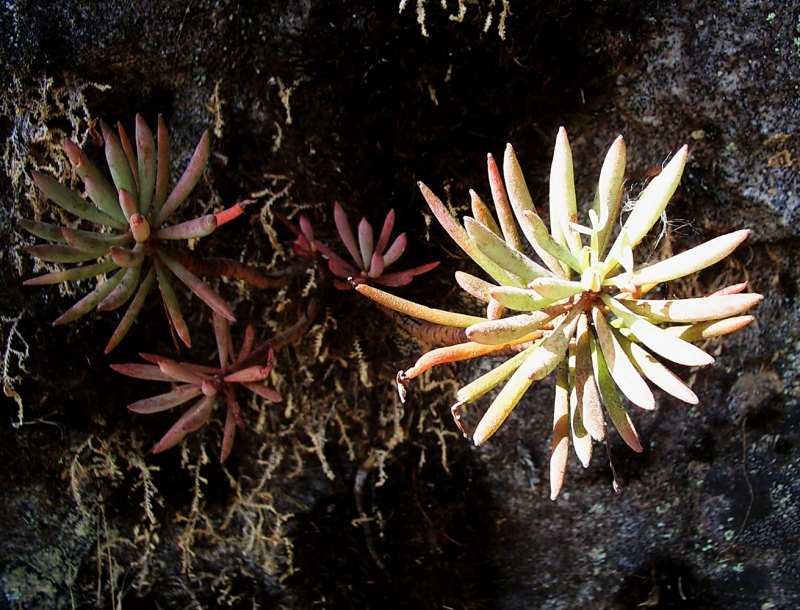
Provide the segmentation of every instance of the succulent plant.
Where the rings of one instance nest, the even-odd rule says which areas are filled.
[[[409,284],[416,276],[427,272],[439,265],[438,261],[426,264],[406,270],[386,273],[386,269],[397,261],[406,249],[407,243],[406,233],[401,233],[389,246],[389,239],[394,226],[395,214],[393,209],[386,215],[382,229],[375,243],[372,225],[363,217],[360,222],[357,231],[358,239],[355,237],[346,214],[338,201],[334,205],[334,221],[341,240],[355,264],[350,264],[314,236],[313,228],[307,217],[300,216],[300,229],[295,231],[298,235],[292,247],[297,255],[312,258],[317,251],[327,260],[329,269],[335,277],[334,285],[341,290],[349,290],[352,284],[375,283],[387,286],[398,287]]]
[[[588,214],[588,225],[578,225],[572,158],[566,130],[559,130],[550,174],[549,229],[536,211],[512,146],[506,146],[502,179],[491,154],[488,158],[488,174],[497,220],[476,193],[471,190],[472,216],[465,217],[463,227],[423,183],[418,184],[433,214],[458,245],[493,279],[491,283],[459,270],[455,280],[469,294],[488,305],[485,318],[435,309],[399,298],[369,286],[356,286],[358,291],[388,308],[446,330],[463,329],[463,341],[425,353],[412,368],[397,374],[402,398],[408,381],[437,364],[484,356],[508,356],[505,362],[458,390],[452,413],[463,433],[461,410],[504,382],[471,436],[478,446],[494,434],[533,383],[556,371],[555,403],[551,460],[551,498],[556,499],[563,485],[570,441],[584,467],[588,466],[594,442],[606,439],[605,412],[626,443],[638,453],[643,448],[619,393],[641,409],[653,410],[655,401],[649,382],[690,405],[699,402],[694,392],[662,363],[661,359],[686,366],[706,366],[715,360],[692,342],[733,332],[754,320],[744,313],[763,299],[759,294],[744,294],[745,284],[730,286],[705,297],[653,299],[643,298],[660,284],[692,274],[725,258],[749,235],[748,229],[729,233],[659,262],[642,265],[635,260],[634,250],[661,217],[679,182],[689,153],[685,145],[641,193],[614,237],[620,219],[627,150],[621,135],[612,145],[602,166],[597,192]],[[519,228],[542,263],[532,260],[524,249]]]
[[[238,352],[234,350],[228,320],[215,312],[213,320],[220,367],[179,362],[168,358],[147,354],[139,354],[148,364],[111,364],[112,369],[127,376],[145,380],[169,382],[180,384],[170,391],[132,403],[127,407],[135,413],[150,414],[170,409],[200,397],[178,420],[152,449],[154,453],[162,452],[180,443],[187,434],[195,431],[207,423],[213,411],[218,396],[223,395],[226,401],[227,411],[219,462],[224,462],[229,456],[233,445],[237,426],[243,429],[244,425],[240,407],[234,394],[234,386],[238,384],[270,402],[281,402],[283,397],[279,393],[263,384],[272,371],[274,359],[272,349],[268,349],[263,364],[250,364],[257,354],[254,350],[254,329],[248,324],[243,342]]]
[[[53,243],[25,247],[29,253],[46,262],[66,264],[95,262],[45,274],[25,281],[25,285],[42,285],[100,277],[98,286],[54,321],[55,325],[69,323],[95,309],[109,312],[129,303],[105,349],[106,354],[119,343],[129,330],[153,287],[158,283],[171,327],[188,347],[191,340],[172,281],[175,276],[215,312],[230,320],[235,319],[231,308],[215,291],[187,268],[185,257],[169,245],[176,241],[203,237],[242,213],[242,205],[236,204],[225,210],[168,226],[167,223],[201,178],[210,153],[208,132],[204,133],[185,172],[169,193],[170,145],[162,117],[158,119],[157,142],[143,118],[136,115],[135,150],[122,125],[118,123],[118,136],[101,121],[106,157],[112,180],[108,181],[77,144],[68,140],[63,143],[70,162],[84,183],[88,200],[46,174],[33,172],[32,177],[39,189],[62,209],[95,226],[88,230],[23,219],[20,226],[29,233]]]

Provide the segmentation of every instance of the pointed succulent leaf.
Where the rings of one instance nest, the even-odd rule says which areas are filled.
[[[403,377],[408,380],[412,379],[418,376],[436,366],[442,364],[461,361],[483,356],[489,355],[493,352],[504,349],[505,345],[487,345],[473,342],[469,342],[446,346],[430,350],[421,356],[412,367],[408,369],[404,372]]]
[[[158,366],[147,364],[126,363],[128,364],[111,364],[110,368],[115,371],[126,376],[144,380],[171,382],[174,380],[162,372]]]
[[[124,270],[120,270],[110,278],[100,282],[94,290],[89,293],[77,302],[53,322],[54,326],[66,324],[86,314],[97,306],[116,286],[122,279]]]
[[[503,237],[508,246],[521,252],[523,248],[518,232],[514,214],[499,171],[496,163],[492,155],[488,153],[487,158],[487,169],[492,197],[494,203]]]
[[[577,393],[574,387],[572,387],[569,394],[570,421],[571,429],[571,441],[578,458],[584,468],[588,468],[590,463],[593,451],[593,443],[592,438],[584,424],[582,410],[578,407]]]
[[[602,410],[602,401],[594,377],[589,337],[588,316],[583,312],[579,317],[576,332],[574,381],[577,403],[577,408],[581,413],[581,418],[585,428],[593,440],[600,441],[605,439],[606,426]]]
[[[240,366],[248,357],[252,351],[255,340],[255,332],[252,324],[248,324],[245,330],[245,336],[238,354],[235,360],[235,365]],[[271,347],[268,354],[268,361],[271,367],[274,356]],[[233,354],[232,343],[231,343],[230,353]],[[220,316],[214,316],[221,320],[225,320]]]
[[[395,219],[395,214],[394,209],[390,209],[385,218],[383,226],[374,250],[379,254],[383,255],[388,244],[391,233],[394,227]]]
[[[725,295],[738,294],[744,291],[747,287],[747,281],[723,287],[705,296],[716,296]]]
[[[164,358],[158,361],[157,364],[160,370],[175,381],[197,385],[199,387],[208,380],[206,376],[197,372],[183,363]]]
[[[252,392],[265,399],[271,402],[283,402],[283,397],[277,391],[262,384],[250,382],[245,382],[241,384]]]
[[[387,267],[391,265],[398,260],[405,250],[407,245],[407,237],[405,233],[401,233],[393,242],[384,255],[383,253],[384,266]]]
[[[540,217],[534,212],[525,211],[523,214],[522,224],[528,226],[529,232],[537,250],[541,250],[546,252],[554,259],[561,263],[562,270],[558,275],[566,277],[564,265],[579,273],[583,272],[583,266],[578,258],[568,249],[561,244],[557,243],[553,237],[548,233],[546,226]]]
[[[376,278],[381,276],[385,270],[384,257],[376,251],[373,254],[368,267],[368,277],[372,278]]]
[[[623,138],[620,134],[615,140],[608,151],[601,169],[596,200],[593,209],[599,221],[596,251],[598,255],[604,253],[611,233],[616,225],[620,210],[622,197],[622,189],[625,178],[626,156],[626,146]]]
[[[455,277],[456,281],[462,289],[476,299],[488,304],[491,298],[490,290],[496,286],[468,273],[460,271],[455,271]]]
[[[155,140],[149,127],[141,115],[137,114],[135,120],[135,134],[137,153],[137,162],[136,167],[139,190],[140,212],[146,215],[150,209],[152,203],[155,187],[157,169]]]
[[[347,216],[341,205],[337,201],[334,204],[334,222],[342,242],[350,254],[357,266],[361,267],[361,255],[359,247],[354,236]]]
[[[551,233],[555,242],[567,248],[575,257],[582,249],[581,237],[569,228],[569,223],[577,221],[577,207],[575,191],[572,156],[566,130],[560,126],[556,141],[550,175],[550,192],[549,196],[550,210]]]
[[[231,373],[225,376],[224,380],[229,383],[238,383],[262,381],[268,376],[271,370],[270,366],[255,365]]]
[[[237,425],[240,421],[240,409],[238,404],[233,395],[230,391],[226,391],[225,394],[227,404],[226,419],[224,426],[223,439],[221,446],[219,459],[220,463],[224,463],[230,455],[233,447]]]
[[[126,189],[118,189],[118,196],[119,206],[128,222],[129,226],[132,217],[136,215],[141,216],[137,199],[134,194]],[[136,240],[140,242],[144,240]]]
[[[470,217],[464,217],[464,224],[470,238],[481,251],[502,268],[510,273],[527,281],[544,276],[549,278],[552,274],[548,270],[531,260],[521,252],[507,245],[505,241],[499,237],[487,227]]]
[[[604,405],[611,421],[624,441],[636,452],[642,452],[643,450],[634,426],[617,392],[616,386],[611,376],[597,340],[591,334],[589,335],[595,379]]]
[[[101,120],[100,125],[102,130],[105,143],[105,153],[107,162],[117,191],[124,189],[130,193],[136,198],[138,198],[138,190],[131,169],[130,161],[120,141],[105,122]]]
[[[354,287],[358,292],[382,306],[406,315],[433,323],[464,328],[484,320],[480,317],[456,313],[424,306],[388,293],[374,287],[364,284]]]
[[[117,191],[112,184],[108,182],[101,172],[91,163],[80,148],[67,139],[64,143],[64,149],[76,171],[83,181],[88,195],[92,201],[100,210],[118,221],[125,222],[124,216],[119,208]]]
[[[356,268],[342,259],[337,255],[328,259],[328,265],[329,269],[334,276],[345,279],[352,277],[357,277],[361,275],[361,270]]]
[[[566,365],[562,362],[558,367],[556,372],[555,395],[553,415],[553,435],[550,462],[550,500],[555,500],[560,493],[563,486],[566,470],[569,451],[570,424],[569,411],[569,394],[568,373]]]
[[[411,283],[415,277],[415,273],[412,269],[407,271],[388,273],[382,275],[375,278],[373,282],[389,287],[400,287],[405,286]]]
[[[34,171],[30,174],[36,185],[50,200],[63,209],[81,218],[99,225],[103,225],[119,229],[126,229],[127,223],[99,209],[49,175]]]
[[[217,220],[215,214],[208,214],[203,216],[174,225],[167,227],[158,229],[154,235],[155,238],[168,240],[186,240],[204,237],[214,232],[217,227]]]
[[[711,265],[727,257],[751,233],[748,229],[733,232],[713,239],[689,250],[644,268],[637,270],[632,273],[617,276],[611,281],[616,285],[622,287],[633,285],[655,284],[672,280],[694,273]]]
[[[64,244],[66,241],[61,232],[62,226],[50,223],[25,219],[21,219],[18,223],[22,229],[34,236],[55,243]]]
[[[60,263],[72,263],[83,262],[97,258],[95,254],[90,252],[88,253],[69,245],[59,244],[39,244],[39,245],[24,246],[25,251],[35,257],[47,262]]]
[[[549,310],[542,310],[527,314],[521,314],[495,320],[488,320],[467,327],[466,332],[468,338],[472,341],[483,344],[492,345],[498,345],[514,341],[534,331],[546,328],[556,315],[564,311],[554,313]]]
[[[97,311],[111,311],[120,307],[131,298],[138,286],[141,270],[141,266],[127,268],[123,270],[124,275],[119,283],[103,300],[97,307]]]
[[[198,396],[202,393],[200,387],[193,384],[186,384],[177,387],[169,392],[137,401],[128,405],[128,409],[133,412],[141,414],[151,414],[163,411],[185,403]]]
[[[474,190],[470,189],[471,207],[473,217],[480,223],[487,227],[490,230],[499,238],[503,237],[501,230],[488,207],[481,199]]]
[[[598,308],[593,308],[592,312],[593,322],[597,337],[603,356],[613,380],[626,397],[633,403],[643,409],[650,410],[655,409],[655,399],[649,387],[622,347],[619,339]]]
[[[581,282],[565,280],[560,278],[550,277],[542,277],[536,279],[529,283],[528,288],[534,291],[540,296],[553,302],[568,298],[578,294],[584,290]]]
[[[202,176],[210,155],[210,144],[208,131],[204,131],[192,157],[183,174],[162,206],[156,213],[153,226],[160,227],[187,198]]]
[[[109,184],[104,181],[99,181],[94,178],[87,176],[84,180],[84,184],[87,196],[101,212],[112,216],[116,219],[125,221],[127,227],[127,220],[119,204],[119,193]],[[111,190],[107,192],[106,187]]]
[[[210,417],[215,401],[216,396],[204,396],[187,411],[168,431],[156,445],[153,449],[153,453],[160,453],[178,444],[187,434],[195,431],[204,425]]]
[[[191,347],[191,339],[188,327],[182,314],[181,308],[178,299],[171,282],[168,271],[164,267],[158,260],[154,260],[154,265],[157,275],[158,284],[170,323],[175,332],[181,340],[187,347]]]
[[[678,185],[688,158],[688,146],[683,146],[673,157],[660,174],[651,181],[642,193],[624,224],[617,238],[609,251],[605,261],[611,265],[621,262],[625,240],[633,247],[640,242],[660,218]]]
[[[137,200],[138,198],[138,162],[130,140],[121,122],[117,121],[117,130],[119,138],[130,168],[133,180],[137,188]]]
[[[763,295],[752,293],[740,293],[736,294],[727,294],[696,298],[661,300],[630,299],[620,300],[623,305],[633,312],[654,322],[674,322],[693,323],[730,317],[742,314],[763,300]]]
[[[140,244],[136,244],[131,250],[115,246],[110,248],[110,252],[112,259],[117,266],[125,268],[131,267],[140,266],[144,260],[145,252]]]
[[[193,293],[210,307],[214,311],[231,321],[235,321],[235,317],[230,307],[218,294],[199,278],[192,273],[174,258],[162,249],[159,249],[158,254],[161,260],[178,279],[186,285]]]
[[[361,262],[361,268],[365,270],[368,269],[374,250],[374,233],[371,224],[363,217],[358,226],[358,240],[360,256],[358,260]]]
[[[509,359],[501,365],[495,368],[476,379],[457,391],[456,395],[459,402],[463,404],[469,404],[477,400],[485,394],[493,389],[501,383],[507,380],[521,365],[537,346],[539,342],[535,342],[534,344],[526,348],[518,354]]]
[[[695,393],[671,371],[637,343],[632,342],[621,336],[617,337],[622,348],[639,371],[653,383],[671,395],[689,404],[698,404],[699,400]]]
[[[121,236],[117,235],[103,234],[66,227],[61,227],[61,233],[65,242],[71,247],[82,252],[90,254],[95,258],[99,258],[109,253],[111,247],[117,245],[122,245],[130,241],[130,237],[126,235]]]
[[[529,223],[524,223],[524,212],[530,212],[536,215],[536,210],[514,151],[511,144],[507,144],[504,157],[504,177],[510,204],[519,226],[539,257],[550,271],[559,276],[564,276],[565,272],[560,262],[553,256],[539,245]]]
[[[104,353],[107,354],[119,344],[129,331],[142,308],[145,302],[147,297],[155,284],[156,274],[155,268],[151,267],[148,273],[140,284],[136,293],[104,349]]]
[[[157,139],[156,162],[156,181],[153,205],[156,211],[160,210],[167,198],[169,186],[170,162],[171,155],[169,138],[165,124],[162,115],[159,114],[157,122]]]
[[[23,281],[23,285],[45,285],[85,279],[104,274],[118,267],[113,261],[103,261],[105,262],[91,264],[78,267],[74,267],[63,271],[53,272]]]
[[[552,304],[559,299],[544,297],[530,289],[505,286],[500,286],[491,288],[491,296],[504,306],[516,311],[534,311],[539,310]]]
[[[755,318],[751,315],[745,315],[725,319],[705,322],[689,325],[674,326],[664,329],[669,335],[680,338],[685,341],[698,341],[721,336],[734,332],[750,324]]]
[[[704,366],[714,362],[714,358],[699,348],[683,340],[676,337],[647,321],[624,307],[620,302],[606,294],[602,294],[601,299],[612,312],[623,321],[624,325],[634,334],[636,338],[656,353],[672,361],[689,366]]]
[[[232,340],[230,332],[229,322],[223,317],[215,313],[213,315],[213,325],[219,360],[221,370],[226,370],[233,355],[233,349]]]

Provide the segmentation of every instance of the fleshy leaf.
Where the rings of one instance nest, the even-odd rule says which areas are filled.
[[[588,317],[584,312],[579,317],[576,332],[574,383],[576,393],[577,407],[581,414],[581,419],[586,430],[594,440],[601,441],[605,439],[606,426],[602,411],[602,401],[594,377],[589,338]]]
[[[616,300],[606,294],[602,294],[601,298],[613,313],[622,320],[625,326],[643,343],[654,352],[672,361],[689,366],[704,366],[714,362],[714,358],[699,348],[670,334],[628,310]]]
[[[201,390],[198,385],[186,384],[177,387],[166,393],[137,401],[128,405],[128,409],[133,412],[141,414],[151,414],[163,411],[185,403],[201,394]]]
[[[626,146],[623,138],[620,134],[614,141],[608,151],[601,169],[596,200],[593,208],[600,224],[598,228],[596,252],[600,254],[604,253],[611,233],[616,225],[621,205],[623,184],[625,179],[626,155]]]
[[[552,274],[548,270],[531,260],[521,252],[510,247],[500,238],[487,227],[470,217],[464,217],[464,224],[470,238],[481,251],[502,268],[514,275],[528,281],[544,276],[549,278]]]
[[[184,202],[201,178],[207,164],[210,153],[209,133],[205,131],[202,136],[189,163],[180,179],[161,208],[156,213],[154,222],[152,223],[154,227],[159,227],[167,220],[180,204]]]
[[[424,306],[388,293],[374,287],[364,284],[360,284],[354,288],[363,295],[381,305],[403,314],[433,323],[464,328],[484,320],[480,317],[456,313]]]
[[[187,411],[168,431],[156,445],[153,449],[153,453],[160,453],[178,444],[187,434],[195,431],[204,425],[210,417],[215,401],[216,396],[204,396]]]
[[[599,346],[594,336],[590,334],[590,342],[595,379],[603,402],[610,419],[622,438],[634,451],[639,452],[643,451],[638,435],[627,413],[617,392],[615,384],[611,376]]]
[[[631,285],[639,286],[647,284],[655,284],[677,279],[696,272],[724,259],[741,243],[750,235],[750,229],[744,229],[721,236],[669,258],[644,268],[612,278],[611,283],[622,288],[626,288]]]
[[[688,146],[684,145],[663,169],[660,174],[651,181],[642,193],[620,231],[606,258],[606,262],[610,268],[615,264],[622,262],[626,242],[632,247],[636,246],[645,236],[659,219],[677,188],[688,158]]]
[[[593,323],[604,360],[615,383],[627,398],[636,405],[649,411],[655,408],[655,399],[649,387],[623,349],[617,337],[600,310],[595,307],[592,311]]]
[[[492,155],[488,153],[487,158],[487,170],[492,197],[498,217],[503,238],[509,247],[518,251],[522,252],[523,248],[517,228],[512,208],[496,163]]]
[[[556,373],[555,396],[553,414],[553,435],[550,462],[550,500],[555,500],[560,493],[563,486],[566,470],[569,451],[570,424],[569,413],[569,396],[568,373],[566,365],[562,362],[557,369]]]
[[[468,338],[472,341],[483,344],[492,345],[497,345],[516,340],[534,331],[546,328],[556,315],[562,312],[554,312],[541,310],[527,314],[521,314],[496,320],[487,320],[467,327],[466,332]]]

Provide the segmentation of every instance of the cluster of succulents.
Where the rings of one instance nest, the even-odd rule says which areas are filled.
[[[389,242],[395,221],[395,214],[393,208],[386,216],[376,243],[373,227],[365,218],[361,219],[357,229],[357,240],[345,212],[340,203],[334,202],[334,221],[339,237],[350,255],[354,264],[349,263],[320,240],[315,238],[313,228],[308,218],[302,214],[299,220],[300,227],[293,248],[296,254],[305,257],[312,257],[319,252],[327,262],[328,268],[334,277],[334,286],[341,290],[349,290],[352,285],[375,283],[390,287],[399,287],[407,285],[417,276],[427,272],[439,265],[438,261],[425,264],[407,270],[387,272],[388,267],[394,264],[405,251],[407,244],[406,233],[401,233],[389,246]]]
[[[419,186],[433,214],[455,242],[493,281],[487,281],[465,272],[456,272],[456,282],[469,294],[486,305],[486,317],[434,309],[390,295],[372,286],[355,286],[358,291],[386,307],[443,329],[458,330],[464,338],[459,342],[427,352],[409,369],[397,374],[402,397],[408,381],[435,365],[483,356],[506,356],[505,362],[459,389],[451,412],[463,433],[462,409],[504,383],[471,435],[477,446],[492,437],[533,383],[556,371],[556,383],[551,464],[551,498],[556,499],[562,487],[570,442],[584,467],[588,466],[594,441],[606,440],[606,421],[603,409],[625,442],[637,452],[643,448],[620,395],[644,410],[656,406],[650,383],[685,402],[696,405],[698,398],[661,360],[688,366],[705,366],[715,359],[692,343],[732,332],[754,320],[745,313],[762,299],[761,295],[744,293],[745,284],[737,284],[700,298],[674,299],[645,299],[658,285],[692,274],[725,258],[749,235],[748,229],[729,233],[659,262],[643,265],[637,262],[633,251],[660,219],[679,182],[689,154],[684,146],[641,193],[614,237],[620,221],[627,151],[621,135],[612,145],[604,161],[595,198],[588,212],[588,224],[578,224],[572,157],[566,131],[562,128],[558,135],[550,174],[549,229],[536,210],[512,146],[506,148],[502,175],[490,154],[488,161],[489,179],[497,220],[476,193],[471,192],[472,216],[465,216],[463,226],[422,182]],[[542,263],[536,262],[525,252],[520,231]]]
[[[101,172],[78,145],[68,140],[63,144],[72,166],[85,185],[86,199],[45,173],[31,173],[38,188],[57,206],[94,227],[87,229],[62,226],[40,221],[20,220],[22,229],[51,243],[27,246],[26,250],[41,261],[60,264],[87,263],[26,280],[25,285],[41,285],[100,278],[96,287],[53,322],[57,325],[71,322],[95,309],[110,312],[129,303],[105,349],[107,354],[127,335],[153,287],[158,286],[172,331],[189,348],[192,342],[174,285],[175,277],[212,310],[220,367],[191,364],[145,354],[141,355],[149,364],[111,365],[119,372],[134,378],[179,383],[172,391],[128,405],[136,413],[156,413],[201,397],[153,447],[156,453],[177,445],[187,434],[208,422],[219,394],[226,396],[227,412],[220,461],[229,457],[237,428],[244,425],[232,387],[238,383],[269,402],[281,401],[281,396],[263,383],[272,371],[273,357],[270,346],[253,349],[255,334],[252,326],[248,326],[241,350],[234,351],[228,323],[236,319],[230,305],[195,273],[230,276],[264,288],[275,283],[250,267],[227,259],[202,259],[172,246],[177,242],[204,237],[242,214],[245,202],[237,203],[227,209],[174,224],[167,224],[201,178],[211,153],[208,132],[204,132],[185,171],[173,189],[169,191],[170,145],[164,121],[159,117],[156,138],[142,117],[136,116],[135,149],[121,123],[116,134],[104,123],[100,122],[111,182]]]
[[[33,180],[44,194],[60,208],[93,225],[93,229],[82,229],[23,219],[20,226],[30,233],[51,243],[25,247],[29,253],[45,262],[62,264],[95,262],[45,274],[25,281],[25,285],[41,285],[100,278],[96,287],[55,320],[56,325],[70,323],[94,309],[111,312],[129,303],[105,349],[107,354],[125,337],[153,288],[158,285],[171,326],[183,343],[190,347],[191,339],[173,283],[175,277],[215,312],[232,321],[236,319],[229,305],[208,285],[187,268],[172,245],[178,241],[204,237],[242,213],[242,205],[236,204],[219,212],[170,225],[166,224],[201,179],[210,154],[209,135],[204,133],[185,171],[173,189],[169,191],[170,146],[165,124],[159,116],[156,140],[144,119],[137,114],[134,148],[123,126],[118,123],[118,135],[101,121],[106,159],[112,180],[108,180],[77,144],[67,139],[63,145],[73,167],[84,183],[88,200],[48,175],[32,172]]]
[[[476,446],[493,436],[533,383],[556,371],[551,467],[551,498],[556,499],[563,485],[570,443],[586,468],[595,442],[607,439],[606,414],[624,441],[637,452],[643,449],[622,397],[643,410],[656,407],[651,384],[689,404],[698,404],[698,396],[661,361],[688,366],[708,366],[714,358],[693,343],[732,332],[754,320],[746,312],[761,300],[761,295],[746,293],[742,282],[698,298],[648,298],[661,284],[687,276],[726,258],[749,234],[746,229],[729,233],[659,262],[638,261],[634,250],[659,221],[678,185],[689,154],[684,146],[642,192],[622,220],[626,149],[621,135],[611,146],[601,170],[598,187],[585,224],[579,224],[571,151],[565,130],[558,133],[550,175],[549,228],[536,210],[512,146],[506,147],[502,173],[490,154],[487,165],[494,212],[471,190],[471,214],[460,223],[431,189],[419,184],[429,208],[448,234],[492,280],[458,270],[455,280],[463,290],[486,306],[485,317],[436,309],[389,294],[372,284],[398,288],[438,266],[438,261],[399,271],[387,271],[404,253],[408,241],[404,232],[389,243],[395,222],[394,210],[389,211],[378,236],[364,217],[354,232],[341,204],[334,203],[333,216],[338,236],[353,261],[349,262],[316,237],[309,218],[301,214],[292,249],[298,256],[325,261],[336,289],[355,289],[390,311],[416,319],[418,333],[439,346],[425,353],[396,379],[403,400],[410,380],[439,364],[487,356],[506,360],[458,390],[451,414],[465,436],[462,409],[502,385],[471,435]],[[47,263],[79,265],[26,280],[28,286],[100,278],[96,287],[57,319],[54,324],[69,323],[92,310],[111,311],[129,304],[106,347],[107,354],[126,336],[151,290],[158,285],[172,330],[189,347],[192,342],[172,280],[176,278],[213,310],[219,366],[198,365],[142,353],[147,364],[113,364],[115,370],[130,377],[178,384],[172,390],[128,405],[134,413],[157,413],[197,399],[155,446],[154,452],[165,451],[208,422],[219,394],[224,395],[227,407],[220,461],[227,459],[243,418],[232,388],[238,383],[267,401],[281,401],[279,393],[263,384],[273,368],[273,348],[308,327],[318,308],[313,301],[305,317],[273,342],[254,348],[255,331],[248,325],[242,347],[234,350],[228,323],[236,319],[230,305],[197,275],[228,275],[265,288],[273,281],[234,261],[198,258],[174,248],[174,242],[204,237],[243,213],[243,203],[176,224],[167,224],[201,178],[210,154],[209,136],[204,133],[185,172],[173,189],[169,190],[170,147],[163,120],[159,117],[156,140],[143,118],[136,116],[135,149],[121,124],[115,133],[101,122],[110,182],[74,142],[65,142],[66,153],[85,186],[87,199],[45,174],[33,172],[34,181],[50,201],[94,228],[77,228],[30,220],[21,221],[22,229],[51,243],[28,246],[27,252]]]

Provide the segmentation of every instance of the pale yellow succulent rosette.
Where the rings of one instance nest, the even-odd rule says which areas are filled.
[[[504,383],[471,436],[478,446],[496,432],[532,384],[556,370],[556,384],[551,462],[551,496],[554,500],[562,489],[570,442],[585,468],[591,459],[593,442],[606,440],[606,414],[627,444],[637,452],[643,449],[620,394],[640,408],[650,410],[656,406],[650,383],[688,404],[698,404],[697,395],[661,362],[665,360],[690,367],[710,365],[715,359],[692,342],[731,333],[754,320],[745,313],[762,299],[761,295],[743,292],[746,284],[738,284],[699,298],[657,300],[644,298],[657,285],[689,275],[725,259],[750,234],[749,230],[734,231],[649,266],[636,267],[633,250],[660,220],[679,183],[688,158],[688,147],[682,147],[641,193],[614,237],[621,215],[627,150],[621,135],[613,143],[602,166],[596,195],[588,214],[588,225],[578,224],[572,158],[566,130],[559,129],[550,173],[549,226],[538,215],[511,144],[504,151],[503,177],[490,154],[488,158],[488,175],[497,218],[472,190],[472,214],[459,223],[442,201],[420,182],[420,188],[433,214],[453,239],[494,281],[488,282],[465,272],[456,272],[456,282],[471,295],[486,304],[486,318],[429,308],[362,285],[358,290],[381,305],[432,324],[463,328],[465,342],[428,351],[415,365],[397,376],[403,384],[436,364],[487,355],[512,354],[505,362],[458,390],[452,412],[461,430],[460,410]],[[520,236],[521,231],[542,264],[528,257]]]

